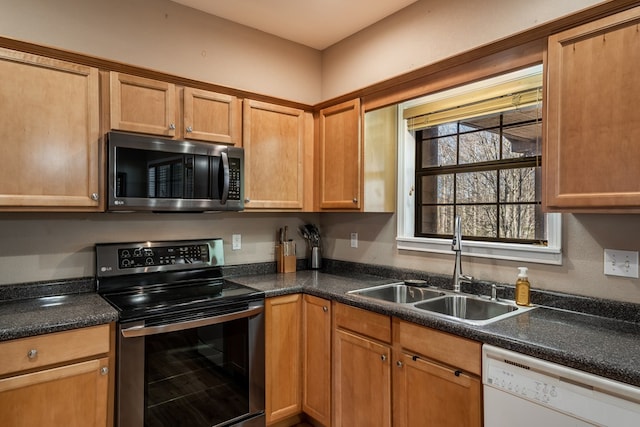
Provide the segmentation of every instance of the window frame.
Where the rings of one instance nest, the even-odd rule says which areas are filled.
[[[451,239],[430,237],[414,237],[416,208],[414,194],[416,189],[415,180],[416,165],[415,154],[415,131],[408,131],[407,121],[403,116],[403,111],[424,102],[424,98],[407,101],[400,104],[398,110],[398,172],[397,225],[396,241],[398,250],[404,250],[447,254],[451,254]],[[463,254],[472,257],[518,261],[556,265],[562,265],[562,218],[560,213],[546,213],[546,229],[547,245],[464,240],[463,247]],[[447,96],[484,87],[519,74],[506,71],[502,76],[467,85],[447,92]],[[524,74],[531,73],[530,68],[519,72]]]

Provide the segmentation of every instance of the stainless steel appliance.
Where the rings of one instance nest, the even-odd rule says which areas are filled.
[[[172,140],[151,136],[120,132],[109,132],[106,137],[108,146],[108,210],[113,211],[160,211],[175,212],[238,211],[244,209],[244,152],[242,148],[206,143]]]
[[[640,419],[640,390],[636,387],[503,349],[484,344],[483,349],[484,427],[525,426],[607,426],[616,427],[637,426]]]
[[[117,330],[116,420],[119,427],[196,427],[229,426],[257,427],[265,425],[264,344],[264,293],[225,280],[223,275],[224,253],[221,239],[104,244],[96,244],[96,263],[98,292],[119,311],[120,319]]]

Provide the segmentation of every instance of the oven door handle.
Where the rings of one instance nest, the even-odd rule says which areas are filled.
[[[136,326],[121,330],[121,333],[124,338],[130,338],[147,336],[170,332],[178,331],[200,327],[213,325],[235,320],[254,316],[264,311],[264,306],[259,306],[244,310],[223,315],[204,318],[167,324],[146,327],[142,326]]]

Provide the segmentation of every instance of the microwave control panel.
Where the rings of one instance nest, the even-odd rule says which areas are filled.
[[[241,196],[241,162],[239,158],[229,158],[229,186],[228,199],[233,200],[240,200]]]

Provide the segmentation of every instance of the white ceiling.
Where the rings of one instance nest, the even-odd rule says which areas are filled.
[[[171,0],[176,2],[237,23],[247,26],[320,50],[324,49],[413,3],[418,0]]]

